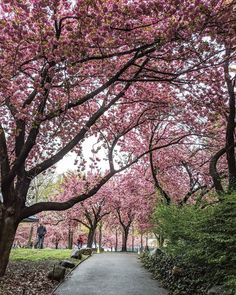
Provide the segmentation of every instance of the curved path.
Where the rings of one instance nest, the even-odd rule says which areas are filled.
[[[157,281],[152,279],[150,274],[142,267],[140,262],[135,254],[117,253],[103,253],[105,254],[94,255],[76,268],[64,282],[59,287],[54,294],[57,295],[166,295],[169,293],[160,287]]]

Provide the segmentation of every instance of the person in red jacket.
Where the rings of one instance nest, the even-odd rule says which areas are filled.
[[[82,248],[83,244],[83,239],[82,235],[79,235],[78,240],[77,238],[77,243],[78,249]]]

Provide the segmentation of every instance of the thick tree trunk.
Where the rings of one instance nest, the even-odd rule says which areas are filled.
[[[235,85],[235,81],[231,79],[229,72],[229,64],[230,66],[229,60],[226,60],[226,61],[224,65],[224,69],[225,79],[228,91],[229,99],[229,114],[227,119],[226,136],[226,152],[227,160],[229,175],[229,191],[232,191],[236,189],[236,169],[235,150],[234,146],[235,142],[235,133],[234,135],[235,129],[235,112],[236,114],[235,105],[235,94],[234,89]],[[229,57],[231,53],[231,49],[227,48],[226,51],[226,56]]]
[[[0,277],[4,276],[9,261],[9,257],[14,240],[18,224],[17,223],[13,217],[7,217],[0,219]]]
[[[122,243],[122,250],[120,251],[124,252],[127,252],[127,242],[128,238],[129,228],[125,228],[124,230],[123,228]]]
[[[96,229],[97,228],[90,228],[89,231],[88,235],[87,246],[88,248],[92,248],[94,237]]]
[[[218,195],[220,195],[224,194],[224,190],[221,182],[221,178],[217,170],[217,164],[219,159],[225,154],[226,150],[226,148],[223,148],[220,150],[213,156],[212,157],[210,161],[209,170],[211,176],[214,184],[215,189]]]
[[[95,231],[94,238],[94,245],[96,249],[97,247],[97,233]]]

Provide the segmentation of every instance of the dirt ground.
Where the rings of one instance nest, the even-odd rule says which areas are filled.
[[[33,261],[15,261],[9,263],[7,271],[5,276],[0,279],[0,295],[50,295],[53,289],[57,286],[58,282],[52,281],[47,278],[47,273],[53,269],[53,265],[57,262],[55,261],[41,261],[37,262]]]

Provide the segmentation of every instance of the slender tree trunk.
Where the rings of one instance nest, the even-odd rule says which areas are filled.
[[[59,242],[60,241],[56,240],[55,245],[55,249],[58,249]]]
[[[9,257],[14,240],[18,224],[13,217],[6,217],[1,219],[0,220],[0,277],[4,276],[9,261]]]
[[[103,248],[102,247],[102,223],[100,223],[99,226],[99,249]]]
[[[160,234],[159,237],[159,247],[162,248],[164,244],[164,238],[163,234]]]
[[[70,228],[68,234],[68,249],[72,249],[73,247],[73,232]]]
[[[115,237],[115,252],[117,252],[118,246],[118,232],[116,228]]]
[[[28,240],[27,245],[28,248],[32,248],[32,243],[33,229],[33,225],[31,225],[29,236]]]
[[[163,247],[164,243],[164,237],[162,233],[156,234],[154,233],[155,236],[157,240],[158,247],[161,248]]]
[[[132,252],[134,252],[134,228],[132,225]]]
[[[141,231],[140,242],[141,246],[140,247],[140,252],[143,252],[143,234]]]
[[[148,233],[146,236],[146,241],[145,250],[148,251],[149,251],[148,240]]]

